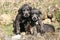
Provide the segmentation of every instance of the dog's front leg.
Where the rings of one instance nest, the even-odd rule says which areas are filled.
[[[13,24],[14,32],[16,34],[20,34],[20,23],[21,15],[18,14],[16,17],[16,18]]]
[[[37,33],[37,26],[34,26],[33,29],[33,35],[35,35],[36,37]]]
[[[30,34],[30,28],[29,30],[30,23],[28,22],[25,26],[25,28],[26,34]]]

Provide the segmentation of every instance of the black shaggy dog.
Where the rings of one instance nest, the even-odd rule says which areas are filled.
[[[41,34],[47,33],[48,32],[53,33],[51,32],[55,32],[55,29],[53,25],[49,24],[43,24],[43,31],[42,29]]]
[[[33,8],[31,11],[31,19],[30,30],[31,34],[37,35],[35,34],[40,33],[41,35],[47,32],[55,32],[55,29],[53,25],[48,24],[44,24],[43,25],[42,20],[40,15],[42,14],[41,11],[37,10],[39,9]]]
[[[40,25],[41,27],[41,20],[40,16],[42,13],[38,10],[40,9],[33,8],[31,11],[31,19],[30,30],[31,34],[35,34],[34,35],[38,33],[36,32],[40,32],[40,27],[41,29]]]
[[[30,17],[31,19],[30,14],[32,7],[31,8],[28,4],[24,4],[20,9],[19,7],[18,13],[15,20],[13,24],[14,32],[16,34],[20,34],[20,32],[25,32],[27,27],[28,26],[30,22]]]
[[[60,27],[59,27],[55,30],[58,32],[60,32]]]

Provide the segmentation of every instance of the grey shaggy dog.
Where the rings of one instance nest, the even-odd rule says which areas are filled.
[[[20,34],[20,32],[25,32],[28,25],[30,21],[30,13],[32,9],[32,7],[27,4],[24,4],[24,6],[23,4],[21,8],[19,8],[18,13],[13,24],[13,25],[14,31],[13,29],[14,34]]]

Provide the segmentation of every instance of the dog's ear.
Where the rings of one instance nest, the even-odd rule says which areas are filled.
[[[22,12],[22,8],[19,8],[18,10],[18,14],[21,14]]]

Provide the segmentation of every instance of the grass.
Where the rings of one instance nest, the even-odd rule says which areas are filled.
[[[12,29],[13,31],[13,27],[12,24],[7,24],[9,25],[0,25],[0,28],[2,28],[4,33],[8,35],[12,35],[13,34]]]
[[[30,4],[32,7],[36,7],[36,8],[40,9],[41,7],[42,13],[44,14],[44,13],[48,13],[46,12],[46,9],[48,6],[55,5],[55,4],[58,4],[60,6],[60,0],[52,0],[49,2],[47,0],[45,1],[45,0],[42,0],[43,1],[35,2],[34,0],[33,3],[30,2],[30,0],[26,0],[24,1],[24,0],[18,0],[18,2],[14,2],[14,3],[13,2],[7,2],[7,1],[4,1],[3,5],[2,2],[0,2],[1,3],[1,5],[0,5],[0,14],[10,14],[13,18],[12,19],[14,19],[17,13],[18,8],[21,7],[22,4],[24,4],[24,3],[28,3],[28,4],[30,3]],[[3,30],[6,34],[11,35],[14,33],[12,32],[13,28],[12,29],[13,25],[12,24],[8,24],[8,25],[0,25],[0,28],[2,28]],[[57,18],[60,18],[60,12],[58,12]],[[9,1],[12,1],[12,0]],[[25,2],[28,1],[28,2]],[[36,3],[34,4],[34,3]],[[1,0],[0,0],[1,1]],[[15,0],[14,0],[15,1]],[[32,0],[31,0],[32,1]],[[46,1],[47,1],[47,2]],[[14,16],[15,15],[15,16]],[[13,16],[14,16],[14,17]]]
[[[60,11],[58,11],[57,14],[56,18],[59,19],[60,19]]]
[[[32,0],[18,0],[16,1],[16,0],[6,0],[4,2],[2,0],[0,0],[1,2],[0,2],[0,14],[6,14],[6,15],[9,14],[12,18],[13,21],[15,17],[19,8],[22,6],[23,4],[27,3],[33,7],[35,7],[39,9],[42,11],[43,15],[45,17],[44,14],[47,13],[48,10],[47,9],[49,6],[52,6],[56,4],[60,7],[60,0],[40,0],[37,2]],[[13,35],[13,32],[12,32],[13,31],[13,24],[12,23],[9,23],[9,24],[0,24],[0,28],[3,30],[4,34],[6,34],[6,35]],[[45,37],[42,38],[42,37],[37,37],[37,39],[36,40],[40,39],[39,40],[43,40],[43,38],[44,38],[44,40],[56,40],[57,39],[60,40],[60,34],[58,35],[57,34],[54,36],[50,34],[47,35],[46,38]],[[57,16],[56,16],[58,20],[60,18],[60,11],[57,12]],[[58,23],[54,23],[54,26],[56,26],[56,29],[57,27],[60,27]],[[31,38],[33,38],[32,35]],[[32,1],[31,3],[30,1]],[[7,18],[8,19],[9,17]],[[0,39],[1,40],[1,38]],[[29,40],[27,39],[27,40]],[[10,1],[10,2],[9,2]],[[49,1],[49,2],[48,2]],[[1,34],[0,34],[1,35]],[[39,35],[38,35],[39,36]],[[57,36],[56,35],[57,35]],[[27,36],[28,37],[28,36]],[[24,37],[25,38],[25,37]],[[2,39],[3,39],[3,38]],[[31,39],[30,39],[31,40]],[[32,40],[33,40],[33,39]]]

